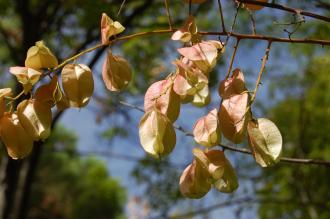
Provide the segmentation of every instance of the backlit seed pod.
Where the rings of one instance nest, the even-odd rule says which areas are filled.
[[[102,12],[101,23],[101,34],[102,44],[106,44],[109,42],[109,38],[112,36],[116,35],[124,31],[126,29],[117,21],[113,21],[107,14],[103,13]]]
[[[145,151],[149,154],[157,158],[159,158],[168,155],[172,151],[175,146],[176,140],[176,135],[171,121],[160,112],[156,110],[153,110],[146,113],[142,118],[139,125],[139,135],[141,144]]]
[[[195,160],[183,171],[183,172],[180,178],[179,187],[180,185],[180,191],[183,196],[194,199],[198,199],[201,198],[206,195],[211,188],[210,176],[208,172],[199,161]]]
[[[25,66],[31,68],[35,69],[48,68],[53,68],[57,66],[58,65],[58,61],[57,59],[47,46],[45,45],[43,41],[39,41],[35,43],[35,46],[30,47],[27,53],[27,56],[25,62]]]
[[[221,135],[218,117],[218,113],[217,109],[214,109],[211,111],[205,116],[199,119],[195,124],[193,131],[194,138],[197,143],[206,147],[210,147],[215,146],[219,144],[221,140]]]
[[[21,124],[30,136],[35,140],[44,140],[49,137],[51,130],[52,114],[51,110],[51,106],[32,99],[33,100],[25,100],[20,103],[17,108],[17,113],[19,120]]]
[[[56,95],[58,87],[58,80],[56,74],[52,79],[50,83],[41,86],[35,91],[34,98],[35,100],[41,103],[47,104],[48,105],[52,107],[55,105],[58,100],[57,99],[57,95]]]
[[[213,163],[217,169],[220,165],[223,170],[222,176],[214,181],[213,184],[214,188],[221,192],[226,193],[231,193],[235,191],[238,187],[239,186],[238,179],[236,173],[234,169],[230,163],[225,157],[222,151],[210,151],[206,153],[208,154],[207,155],[210,160],[213,160]]]
[[[222,103],[220,107],[219,117],[220,127],[222,134],[229,140],[236,144],[238,144],[242,142],[244,138],[247,126],[247,122],[250,120],[251,114],[249,110],[247,113],[247,109],[249,101],[249,97],[248,93],[243,93],[238,95],[234,95],[227,99],[223,99]]]
[[[267,167],[272,165],[278,162],[281,154],[282,148],[282,137],[280,132],[276,126],[273,122],[264,118],[260,118],[256,120],[251,120],[248,124],[248,137],[249,145],[251,149],[253,155],[257,163],[263,167]]]
[[[25,94],[26,93],[30,92],[34,84],[36,84],[39,80],[42,73],[38,71],[31,68],[25,67],[11,67],[9,71],[14,75],[15,75],[19,83],[21,83],[23,86]]]
[[[196,44],[190,47],[187,47],[179,48],[178,51],[181,55],[187,58],[193,62],[204,74],[208,75],[208,74],[216,64],[218,57],[218,55],[222,53],[221,51],[225,51],[221,49],[224,47],[223,46],[221,42],[217,43],[215,42],[217,41],[203,41],[201,42]]]
[[[64,92],[69,101],[71,107],[76,107],[80,108],[87,105],[90,99],[93,94],[94,86],[94,82],[92,73],[90,68],[83,64],[67,64],[63,69],[61,75]]]
[[[259,10],[263,8],[265,6],[260,5],[250,4],[245,3],[244,6],[246,8],[250,10],[254,10],[252,11],[256,10]],[[267,0],[257,0],[257,1],[266,3],[267,2],[269,1]]]
[[[30,154],[31,151],[33,146],[33,141],[32,137],[28,134],[21,124],[16,114],[11,114],[7,113],[1,117],[0,120],[0,134],[2,141],[6,147],[9,156],[14,159],[18,159],[23,158]]]
[[[156,109],[158,110],[167,117],[173,122],[178,118],[180,111],[180,97],[174,92],[173,87],[173,83],[172,78],[167,78],[169,79],[159,81],[152,84],[148,89],[145,94],[144,103],[144,109],[146,112],[152,110]]]
[[[108,52],[108,55],[104,62],[103,66],[102,73],[103,80],[108,90],[113,91],[119,91],[123,89],[128,85],[132,78],[132,72],[131,68],[129,64],[124,58],[117,56],[113,56],[111,52]]]
[[[195,93],[193,97],[192,104],[198,107],[203,107],[209,104],[211,100],[210,95],[209,88],[210,87],[206,86],[205,87],[200,90],[199,90]]]
[[[245,84],[244,76],[241,70],[237,68],[233,71],[233,75],[227,79],[222,81],[221,82],[219,86],[218,92],[221,97],[225,99],[237,94],[241,94],[242,92],[247,91]]]
[[[192,40],[192,38],[196,38],[199,37],[195,35],[197,35],[197,28],[194,17],[190,15],[186,21],[182,28],[181,28],[175,32],[174,33],[171,38],[173,40],[179,40],[183,42],[188,42]]]
[[[9,97],[12,96],[12,92],[11,88],[3,88],[5,89],[0,89],[0,118],[2,117],[6,110],[6,108],[5,97]]]

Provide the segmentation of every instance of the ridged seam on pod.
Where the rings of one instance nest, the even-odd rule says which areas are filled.
[[[64,66],[61,75],[64,92],[69,101],[70,106],[80,108],[85,106],[89,103],[90,98],[93,94],[94,88],[94,82],[92,72],[90,68],[86,65],[82,64],[68,64]]]
[[[13,113],[14,114],[7,113],[1,117],[0,120],[0,135],[3,142],[7,149],[8,154],[11,158],[16,159],[18,159],[26,157],[31,152],[33,145],[33,141],[32,137],[28,134],[21,124],[17,116],[17,114]]]
[[[53,68],[57,66],[58,65],[58,61],[57,59],[47,46],[45,45],[43,41],[39,41],[35,43],[35,46],[30,47],[27,53],[27,56],[25,62],[25,66],[31,68],[36,69],[49,68]]]
[[[109,50],[107,57],[104,61],[103,65],[102,74],[103,80],[108,90],[113,91],[119,91],[123,89],[128,85],[132,78],[132,71],[130,66],[128,62],[123,58],[119,56],[114,56]]]
[[[174,148],[176,143],[176,135],[172,124],[169,119],[157,110],[151,110],[153,111],[146,112],[144,116],[141,118],[139,126],[139,132],[140,142],[145,151],[149,154],[157,158],[168,155]]]
[[[33,100],[25,100],[20,103],[17,108],[17,114],[21,124],[30,136],[35,140],[44,140],[50,136],[51,130],[52,114],[51,110],[51,106],[32,99]]]

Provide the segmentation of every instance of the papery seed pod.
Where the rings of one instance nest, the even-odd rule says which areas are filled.
[[[16,159],[24,158],[25,157],[30,154],[31,151],[33,146],[33,141],[32,137],[28,134],[21,124],[16,114],[15,113],[11,114],[7,113],[1,117],[0,120],[0,135],[3,142],[7,149],[8,154],[11,158]]]
[[[102,13],[101,22],[101,36],[102,44],[106,44],[109,43],[109,39],[110,37],[118,34],[124,31],[126,29],[117,21],[113,21],[106,13]]]
[[[0,118],[2,117],[6,110],[6,104],[4,99],[6,98],[4,97],[8,97],[12,96],[12,89],[10,88],[3,88],[5,89],[0,89]]]
[[[175,146],[176,140],[176,135],[172,124],[169,119],[160,112],[156,110],[153,110],[146,113],[141,119],[139,126],[139,135],[141,144],[145,151],[149,154],[157,158],[168,155],[172,151]]]
[[[132,78],[132,72],[131,68],[129,64],[124,58],[117,56],[113,56],[111,52],[108,52],[107,58],[105,60],[103,65],[102,74],[103,80],[108,90],[113,91],[119,91],[123,89],[128,85]]]
[[[198,43],[190,47],[187,47],[179,48],[178,51],[181,55],[187,58],[193,62],[204,74],[208,75],[208,74],[216,64],[216,63],[218,56],[221,52],[219,48],[219,46],[223,44],[221,43],[217,44],[213,41],[211,42],[205,41],[200,42],[202,43]]]
[[[218,113],[217,109],[214,109],[211,111],[205,116],[197,120],[197,121],[194,126],[193,131],[194,138],[197,143],[206,147],[210,147],[215,146],[219,144],[221,140],[221,134],[218,117]]]
[[[58,80],[56,74],[49,83],[44,85],[42,85],[35,91],[34,98],[38,102],[46,104],[52,107],[55,105],[58,100],[57,99],[56,93],[58,88]]]
[[[11,67],[9,71],[14,75],[15,75],[19,83],[20,83],[23,85],[24,91],[26,94],[31,91],[32,88],[34,84],[36,84],[39,80],[42,73],[38,71],[31,68],[25,67]]]
[[[174,82],[173,89],[178,95],[183,96],[189,95],[191,96],[195,95],[197,91],[203,89],[208,84],[208,80],[207,76],[202,73],[202,72],[186,59],[182,59],[184,60],[177,60],[173,63],[177,66],[176,78],[175,76]]]
[[[222,176],[214,182],[213,186],[219,191],[225,193],[231,193],[235,191],[238,187],[239,186],[238,179],[236,173],[234,169],[230,163],[229,160],[226,159],[223,154],[221,155],[220,156],[220,152],[208,152],[207,156],[210,160],[214,159],[215,161],[215,159],[220,163],[212,162],[217,165],[221,165],[221,167],[223,170]]]
[[[209,163],[208,166],[208,170],[213,179],[213,183],[215,183],[223,177],[227,163],[227,159],[226,159],[223,151],[217,150],[211,150],[204,153],[207,158]]]
[[[35,46],[30,47],[27,53],[27,56],[25,62],[25,66],[31,68],[35,69],[48,68],[53,68],[57,66],[58,65],[58,61],[57,59],[47,46],[45,45],[43,41],[39,41],[35,43]]]
[[[93,93],[94,87],[94,82],[92,73],[90,68],[83,64],[68,64],[64,66],[61,74],[62,78],[62,83],[65,94],[69,101],[70,106],[79,108],[83,107],[87,105]]]
[[[183,42],[188,42],[192,40],[192,37],[194,37],[194,35],[197,35],[197,28],[194,17],[190,15],[185,22],[185,23],[182,28],[181,28],[175,32],[173,34],[171,38],[173,40],[179,40]]]
[[[152,84],[148,89],[145,94],[144,103],[144,110],[147,112],[151,110],[157,109],[158,110],[173,122],[178,118],[180,111],[180,97],[174,92],[173,87],[173,83],[172,78],[167,78],[169,79],[159,81]]]
[[[206,195],[211,188],[210,176],[207,170],[203,167],[201,163],[196,160],[194,160],[190,165],[186,167],[186,168],[181,175],[179,184],[180,186],[180,191],[183,196],[194,199],[198,199],[201,198]]]
[[[251,115],[250,111],[247,112],[248,105],[249,101],[249,97],[248,93],[243,93],[238,95],[234,95],[227,99],[223,99],[222,103],[220,107],[219,117],[220,127],[222,134],[229,140],[236,144],[241,143],[244,138],[247,126],[247,123],[250,119]]]
[[[263,8],[265,7],[261,5],[259,5],[244,3],[244,5],[243,3],[244,7],[248,9],[253,11],[262,9]],[[269,1],[267,0],[256,0],[260,2],[265,2],[265,3]]]
[[[25,100],[20,103],[17,107],[17,115],[21,124],[29,135],[31,136],[33,140],[44,140],[50,136],[51,130],[52,114],[51,110],[51,106],[32,99],[33,100]]]
[[[193,97],[192,104],[198,107],[203,107],[209,104],[211,100],[209,89],[209,88],[210,87],[206,86],[205,87],[200,90],[199,90],[195,93]]]
[[[233,75],[227,79],[220,82],[219,89],[218,87],[218,92],[221,97],[225,99],[237,94],[241,94],[242,92],[247,91],[245,84],[244,76],[241,70],[237,68],[233,71]]]
[[[267,119],[263,118],[258,119],[249,121],[248,126],[248,135],[249,145],[251,149],[253,155],[257,163],[263,167],[267,167],[272,165],[278,162],[281,154],[282,148],[282,137],[280,132],[274,123]]]

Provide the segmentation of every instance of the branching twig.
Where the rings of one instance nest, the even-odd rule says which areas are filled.
[[[319,165],[323,166],[330,167],[330,161],[326,160],[307,159],[293,158],[283,157],[279,159],[282,162],[297,164],[312,164]],[[233,151],[246,154],[252,155],[251,151],[247,149],[243,148],[240,148],[233,146],[222,144],[217,145],[227,150]],[[144,112],[143,108],[140,107],[129,103],[123,102],[125,101],[120,101],[119,104],[139,111],[144,113]],[[180,126],[176,125],[173,127],[187,136],[191,136],[192,138],[193,134],[192,133],[186,130]]]
[[[257,1],[247,0],[237,0],[242,3],[246,3],[250,4],[259,5],[271,8],[278,9],[283,11],[292,12],[290,13],[305,15],[303,16],[309,17],[327,22],[330,22],[330,17],[328,17],[317,14],[299,9],[292,8],[282,5],[274,3],[269,3]]]
[[[224,45],[227,45],[228,41],[234,30],[234,29],[236,22],[238,16],[241,3],[238,3],[236,10],[236,12],[231,26],[230,31],[231,32],[227,32],[227,37],[225,41]]]
[[[236,54],[239,44],[240,40],[240,38],[236,38],[236,44],[235,44],[233,53],[230,61],[230,65],[229,65],[225,79],[228,79],[232,68],[233,64]]]

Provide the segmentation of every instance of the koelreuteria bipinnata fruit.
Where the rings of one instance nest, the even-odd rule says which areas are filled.
[[[44,43],[43,41],[39,41],[35,43],[35,46],[30,47],[27,53],[26,59],[25,62],[25,66],[31,68],[38,70],[38,69],[47,68],[53,68],[57,66],[58,65],[58,61],[56,57]]]

